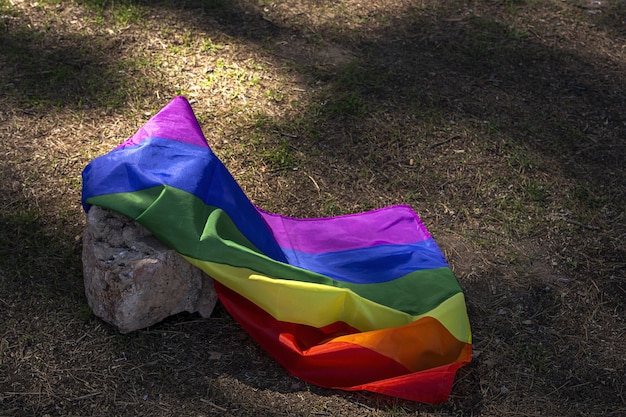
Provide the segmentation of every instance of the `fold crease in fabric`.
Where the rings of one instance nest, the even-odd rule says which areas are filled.
[[[291,374],[314,385],[345,390],[362,390],[427,403],[440,403],[448,399],[457,369],[471,361],[471,331],[463,293],[442,252],[416,213],[408,205],[396,205],[366,212],[334,217],[302,219],[267,212],[252,203],[223,164],[211,150],[187,100],[178,96],[151,119],[131,137],[107,154],[94,159],[83,170],[82,205],[87,212],[92,204],[114,210],[133,219],[214,279],[220,300],[229,312],[253,338]]]

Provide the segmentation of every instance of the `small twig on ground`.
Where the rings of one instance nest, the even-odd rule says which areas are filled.
[[[373,408],[356,400],[351,400],[353,403],[359,406],[369,410],[373,410]]]
[[[100,395],[103,392],[97,391],[99,392],[96,392],[73,398],[68,401],[79,401],[90,398],[94,396]]]
[[[481,228],[479,227],[477,228],[468,228],[465,230],[475,231],[492,233],[500,236],[504,236],[503,234],[497,231],[485,228]]]
[[[460,135],[454,135],[449,138],[443,141],[432,144],[429,147],[429,149],[433,149],[434,148],[443,145],[456,139],[460,138]]]
[[[274,173],[283,171],[296,170],[298,169],[293,167],[287,166],[283,167],[279,167],[273,168],[268,171],[270,173]]]
[[[446,186],[455,182],[455,180],[448,180],[446,181],[442,184],[440,186],[441,189],[445,188]]]
[[[229,411],[225,408],[221,407],[210,401],[203,398],[200,398],[200,401],[210,405],[211,406],[223,412],[226,412]]]
[[[295,138],[299,138],[298,137],[297,135],[285,132],[276,130],[275,130],[272,132],[279,134],[279,135],[295,139]]]
[[[321,194],[321,190],[318,184],[312,176],[308,174],[306,174],[307,176],[313,183],[319,194],[320,192]]]
[[[602,230],[598,227],[593,226],[585,224],[584,224],[575,220],[569,219],[563,219],[568,223],[572,224],[591,230]]]

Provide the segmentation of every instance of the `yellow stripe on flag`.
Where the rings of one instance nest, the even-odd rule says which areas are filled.
[[[221,283],[249,300],[280,321],[306,325],[319,328],[327,326],[338,321],[342,321],[363,332],[386,329],[406,325],[424,317],[431,317],[437,320],[458,340],[465,343],[471,343],[471,336],[469,322],[466,315],[463,293],[457,293],[429,312],[415,316],[393,309],[361,297],[349,289],[305,282],[273,278],[261,275],[250,269],[237,267],[185,257],[190,262]]]

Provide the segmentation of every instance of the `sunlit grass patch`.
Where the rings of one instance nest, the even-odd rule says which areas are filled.
[[[205,86],[215,94],[219,94],[232,100],[238,99],[245,103],[247,99],[248,92],[259,84],[261,75],[259,71],[263,71],[262,67],[254,64],[254,61],[247,62],[242,65],[219,58],[214,67],[207,70]]]
[[[210,38],[203,37],[201,40],[200,51],[203,52],[211,52],[215,53],[223,49],[224,45],[218,43],[212,42],[214,41]]]
[[[125,26],[139,21],[145,13],[141,6],[131,0],[77,0],[78,3],[84,5],[89,9],[94,11],[96,22],[100,24],[114,24],[120,26]]]

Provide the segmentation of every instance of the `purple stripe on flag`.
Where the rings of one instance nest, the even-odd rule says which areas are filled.
[[[407,244],[416,243],[432,237],[417,215],[408,205],[396,205],[362,213],[324,218],[303,219],[287,217],[266,212],[258,208],[257,209],[271,230],[280,247],[308,253],[322,253],[356,249],[382,245]]]
[[[174,100],[153,117],[131,137],[117,147],[117,149],[135,145],[147,138],[160,138],[173,140],[206,148],[209,147],[199,125],[191,107],[187,100],[183,97],[176,97]]]

